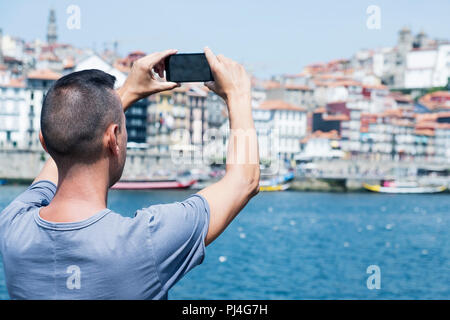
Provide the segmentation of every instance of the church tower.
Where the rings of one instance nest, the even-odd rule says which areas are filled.
[[[51,8],[48,21],[47,34],[47,40],[48,44],[53,44],[57,42],[57,31],[56,20],[55,11],[52,9]]]

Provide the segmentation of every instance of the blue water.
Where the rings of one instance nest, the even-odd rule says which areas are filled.
[[[204,263],[192,271],[173,288],[168,296],[172,299],[450,299],[450,198],[449,194],[429,195],[385,195],[366,193],[351,193],[347,194],[283,192],[279,193],[259,193],[221,236],[208,247]],[[131,217],[135,210],[148,205],[184,199],[190,191],[153,191],[149,192],[111,191],[109,198],[109,208]],[[369,265],[378,265],[381,270],[381,289],[368,290],[366,283],[369,274],[365,272]],[[0,210],[24,188],[3,186],[0,189]],[[0,299],[8,299],[3,270],[0,264]]]

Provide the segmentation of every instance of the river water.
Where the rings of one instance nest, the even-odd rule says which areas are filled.
[[[305,193],[288,191],[277,193],[259,193],[246,207],[224,233],[208,247],[203,264],[194,269],[169,292],[169,299],[450,299],[450,194],[428,195],[387,195],[367,193]],[[126,216],[132,216],[137,209],[154,204],[183,200],[194,191],[111,191],[109,195],[109,208]],[[1,186],[0,191],[0,209],[4,208],[25,187]],[[380,271],[380,289],[368,289],[367,280],[372,274],[367,273],[367,268],[373,265],[378,266]],[[0,263],[0,299],[8,299],[3,269]]]

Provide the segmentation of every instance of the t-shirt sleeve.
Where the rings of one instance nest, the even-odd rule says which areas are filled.
[[[208,231],[210,210],[206,198],[196,193],[184,201],[168,204],[151,206],[148,210],[151,215],[150,220],[150,235],[152,250],[155,257],[157,271],[164,291],[167,291],[188,272],[203,261],[205,253],[205,239]]]
[[[44,206],[48,205],[53,198],[56,191],[56,185],[49,181],[45,180],[41,180],[31,185],[23,192],[19,195],[4,209],[0,213],[0,234],[2,234],[16,216],[27,213],[30,209]]]
[[[31,185],[22,193],[14,199],[12,203],[19,203],[30,206],[34,207],[47,206],[53,198],[56,191],[56,185],[48,180],[41,180]]]

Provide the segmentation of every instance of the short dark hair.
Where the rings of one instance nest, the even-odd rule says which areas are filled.
[[[64,158],[76,161],[88,162],[98,158],[101,151],[103,134],[108,126],[112,123],[117,123],[121,129],[122,114],[122,107],[120,101],[114,92],[115,77],[100,70],[91,69],[72,73],[57,80],[49,90],[44,98],[41,115],[41,131],[48,151],[55,160]]]

